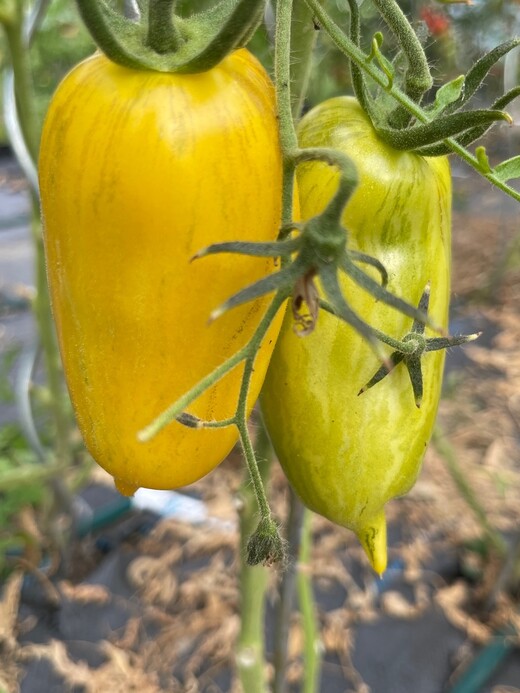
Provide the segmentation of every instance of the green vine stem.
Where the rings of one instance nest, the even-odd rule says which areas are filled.
[[[173,13],[178,0],[156,0],[149,3],[148,14],[148,29],[147,44],[154,50],[159,53],[165,53],[175,51],[180,47],[182,40],[173,20]]]
[[[276,6],[275,52],[274,65],[274,73],[279,126],[280,141],[284,159],[283,185],[282,196],[282,226],[292,222],[293,208],[294,177],[296,162],[292,153],[298,149],[298,140],[294,124],[291,97],[291,34],[292,12],[292,0],[278,0]]]
[[[467,478],[463,473],[459,465],[456,454],[452,446],[446,437],[440,425],[441,424],[437,424],[434,430],[432,438],[434,444],[437,450],[444,460],[451,476],[460,494],[470,508],[486,536],[490,545],[500,557],[504,557],[507,553],[507,544],[495,527],[489,521],[486,512]]]
[[[302,617],[302,623],[304,635],[304,653],[303,657],[305,665],[302,693],[317,693],[320,689],[319,685],[321,669],[321,655],[323,648],[318,625],[312,584],[311,561],[312,535],[312,519],[313,515],[310,510],[304,509],[297,577],[297,590],[299,606]]]
[[[353,62],[364,71],[380,86],[384,89],[400,104],[405,108],[420,122],[426,124],[433,121],[425,111],[394,84],[388,89],[388,76],[373,63],[366,60],[368,56],[351,41],[320,4],[319,0],[304,0],[324,29],[338,48]],[[496,187],[517,201],[520,201],[520,192],[509,186],[491,171],[483,169],[481,161],[469,152],[452,138],[447,138],[442,141],[455,153],[480,174]]]
[[[296,580],[304,511],[304,506],[291,488],[290,490],[289,509],[289,515],[286,528],[286,537],[288,545],[287,568],[283,574],[279,591],[279,598],[276,609],[274,640],[274,654],[273,658],[274,670],[273,693],[286,693],[286,673],[288,657],[288,643],[290,624],[296,589]]]
[[[298,162],[298,143],[293,119],[299,117],[307,90],[313,50],[316,40],[312,11],[301,1],[293,7],[292,0],[278,0],[277,7],[275,45],[275,78],[282,150],[285,158],[283,207],[284,211],[283,217],[284,223],[288,223],[292,217],[295,168]],[[289,500],[290,505],[286,536],[288,544],[288,566],[281,578],[279,589],[279,601],[276,608],[273,693],[283,693],[286,687],[286,675],[288,636],[295,591],[295,583],[298,579],[298,590],[303,589],[300,601],[302,612],[305,643],[315,641],[316,625],[313,616],[314,610],[312,589],[309,576],[305,590],[300,582],[297,563],[300,552],[300,540],[305,552],[310,543],[310,522],[302,522],[307,513],[298,497],[291,488]],[[316,689],[311,685],[319,679],[316,675],[316,656],[305,660],[305,693],[313,693]],[[291,87],[296,95],[296,99],[291,99]],[[304,554],[307,561],[308,555]]]
[[[313,54],[318,34],[313,21],[313,14],[304,2],[299,2],[293,7],[292,16],[291,43],[291,76],[292,110],[293,118],[299,118],[302,111],[305,98],[307,93],[313,62]]]
[[[68,463],[71,459],[69,436],[71,422],[64,394],[61,364],[55,336],[47,287],[45,262],[40,219],[39,200],[36,191],[31,191],[32,219],[31,229],[36,258],[35,263],[36,296],[33,302],[33,307],[43,351],[49,389],[51,393],[50,405],[56,431],[56,455],[61,463]],[[24,2],[17,5],[17,14],[14,22],[3,24],[9,48],[14,80],[17,116],[27,149],[34,161],[38,160],[39,132],[35,111],[29,60],[28,39],[25,34]],[[64,489],[59,493],[64,498]],[[67,502],[70,507],[70,498]]]
[[[383,18],[394,34],[404,54],[407,64],[405,75],[405,94],[415,102],[420,103],[423,95],[433,84],[426,56],[419,40],[408,20],[395,0],[372,0]],[[410,118],[409,114],[405,109],[399,108],[392,115],[391,123],[395,126],[405,126]]]
[[[236,660],[239,677],[243,691],[249,693],[265,693],[267,688],[265,672],[264,639],[265,597],[269,575],[267,568],[260,565],[252,566],[247,563],[247,540],[255,530],[258,519],[258,511],[255,494],[251,485],[249,476],[246,472],[238,497],[240,524],[240,574],[239,578],[240,600],[240,630],[236,651]],[[265,484],[268,478],[272,460],[272,449],[265,428],[260,424],[255,441],[255,448],[261,480]]]

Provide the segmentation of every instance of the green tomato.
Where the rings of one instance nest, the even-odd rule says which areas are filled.
[[[351,326],[321,310],[314,333],[302,338],[294,333],[291,311],[287,312],[261,395],[265,423],[282,466],[294,489],[309,508],[356,533],[375,571],[380,574],[387,568],[385,503],[407,492],[415,481],[432,432],[441,392],[444,351],[425,353],[422,359],[424,394],[420,408],[416,407],[408,371],[402,363],[373,388],[358,394],[381,366],[371,348]],[[436,325],[447,327],[450,277],[451,180],[447,158],[423,158],[412,153],[395,151],[380,140],[355,98],[341,96],[322,103],[303,118],[299,128],[300,147],[331,147],[350,155],[356,166],[360,182],[346,207],[342,220],[348,234],[348,247],[373,256],[383,263],[389,275],[388,290],[417,306],[428,281],[431,287],[429,313]],[[376,299],[342,274],[342,290],[352,308],[371,325],[400,341],[411,329],[412,320]],[[336,191],[339,173],[327,164],[313,162],[299,167],[298,182],[302,219],[308,219],[320,213]],[[376,271],[364,264],[363,269],[380,281]],[[436,336],[426,329],[426,337]]]

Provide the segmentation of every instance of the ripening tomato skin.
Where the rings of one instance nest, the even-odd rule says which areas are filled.
[[[261,398],[265,422],[281,464],[293,487],[309,508],[356,532],[376,572],[382,573],[386,566],[386,526],[383,507],[389,500],[407,492],[414,483],[433,428],[441,390],[444,351],[435,351],[423,355],[424,396],[420,410],[416,407],[407,370],[403,363],[375,387],[357,396],[380,366],[369,345],[349,326],[321,310],[315,331],[304,339],[293,334],[291,313],[287,312],[267,374]],[[374,256],[384,264],[389,274],[388,289],[416,306],[427,283],[431,282],[430,314],[439,326],[447,326],[450,276],[451,181],[447,159],[424,159],[413,154],[395,151],[379,140],[356,99],[343,96],[323,103],[303,117],[298,132],[301,147],[332,147],[348,154],[356,165],[360,183],[344,211],[343,222],[349,233],[349,246]],[[412,320],[371,297],[343,275],[342,287],[349,303],[365,321],[399,340],[410,330]],[[302,219],[307,219],[321,212],[337,187],[337,172],[323,163],[312,163],[299,167],[298,181]],[[364,264],[363,269],[380,281],[376,273]]]
[[[189,484],[212,470],[229,453],[237,438],[236,428],[192,430],[174,421],[148,443],[138,442],[137,432],[250,339],[269,303],[265,298],[231,311],[209,325],[209,313],[239,289],[274,270],[273,261],[234,255],[215,255],[190,263],[193,254],[213,242],[239,240],[263,241],[275,239],[280,225],[282,164],[276,123],[274,89],[262,66],[245,50],[238,50],[205,74],[181,75],[131,70],[114,64],[99,54],[78,65],[63,81],[52,100],[44,126],[39,166],[48,280],[66,378],[80,428],[88,448],[96,461],[114,476],[120,491],[131,494],[140,486],[169,489]],[[188,411],[206,420],[227,418],[235,413],[243,366],[239,366],[194,402]],[[250,395],[251,406],[258,396],[282,317],[271,326],[256,360]]]

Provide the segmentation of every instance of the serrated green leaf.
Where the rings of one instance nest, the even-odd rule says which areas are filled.
[[[520,178],[520,156],[515,156],[501,163],[494,167],[493,172],[497,178],[503,182],[513,179]]]

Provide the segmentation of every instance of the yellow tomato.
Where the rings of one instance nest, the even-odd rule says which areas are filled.
[[[333,521],[355,531],[377,573],[383,572],[386,566],[386,527],[384,505],[391,499],[407,492],[415,481],[434,425],[441,390],[444,350],[423,355],[424,396],[418,409],[408,373],[403,363],[370,390],[358,394],[381,366],[372,349],[352,327],[322,310],[315,331],[302,339],[293,332],[291,313],[287,312],[263,389],[262,404],[266,425],[281,463],[293,487],[308,507]],[[392,149],[378,138],[368,118],[354,98],[342,97],[327,101],[309,112],[300,122],[299,137],[301,147],[331,147],[350,155],[356,166],[360,182],[344,211],[343,222],[348,231],[349,247],[379,259],[388,271],[388,290],[416,306],[428,282],[431,286],[430,315],[436,324],[447,327],[450,282],[451,226],[451,180],[447,158],[430,159]],[[368,323],[400,341],[412,326],[412,320],[375,298],[343,275],[342,290],[353,309]],[[307,219],[321,213],[337,189],[338,172],[324,163],[311,163],[300,166],[298,180],[302,218]],[[380,281],[374,269],[362,267]]]
[[[261,64],[244,48],[232,54],[207,73],[183,75],[134,70],[119,66],[98,54],[77,66],[61,83],[51,103],[44,126],[39,167],[48,277],[64,370],[78,422],[88,449],[99,464],[112,474],[120,491],[131,495],[138,487],[173,488],[191,483],[209,472],[225,458],[238,438],[235,428],[194,430],[173,422],[148,443],[138,442],[137,432],[250,339],[270,300],[264,298],[233,310],[209,326],[210,312],[239,289],[275,270],[271,260],[231,255],[213,255],[190,264],[191,256],[213,242],[240,240],[263,241],[276,239],[280,222],[282,166],[272,85]],[[240,365],[198,399],[188,410],[205,421],[234,415],[243,369]],[[256,361],[249,401],[251,407],[260,390],[279,327],[279,320],[271,326]]]

